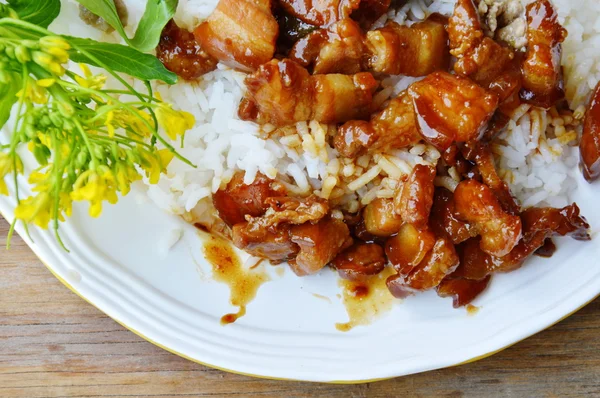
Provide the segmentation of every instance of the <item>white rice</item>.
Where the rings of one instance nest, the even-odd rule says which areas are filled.
[[[147,184],[147,196],[164,210],[184,217],[189,221],[209,220],[212,213],[211,195],[230,180],[236,170],[246,171],[245,180],[249,184],[259,171],[271,178],[280,177],[292,192],[300,194],[317,193],[353,211],[377,197],[390,197],[415,164],[436,164],[441,154],[432,147],[421,144],[405,150],[397,150],[384,155],[366,156],[354,161],[337,158],[337,152],[327,144],[330,127],[313,123],[299,123],[295,127],[280,129],[239,120],[237,116],[238,105],[244,94],[244,74],[220,65],[218,69],[206,75],[197,83],[179,83],[173,86],[158,84],[154,85],[165,100],[195,115],[196,125],[185,135],[185,145],[178,151],[198,166],[193,168],[177,160],[172,162],[165,177],[156,186]],[[579,127],[560,116],[527,106],[517,110],[506,131],[494,146],[502,176],[509,183],[514,194],[524,207],[546,205],[563,206],[570,202],[570,195],[576,187],[575,175],[578,171],[577,134],[569,140],[561,124],[577,132]],[[570,34],[564,46],[563,62],[566,74],[567,97],[574,109],[586,102],[590,92],[600,78],[600,3],[596,0],[553,0],[558,7],[560,19]],[[391,11],[374,24],[381,27],[389,18],[401,24],[410,24],[436,12],[448,15],[452,13],[455,0],[411,0],[398,11]],[[71,0],[63,1],[63,14],[51,27],[60,32],[106,40],[121,41],[116,35],[109,36],[76,21],[77,5]],[[180,0],[175,19],[178,24],[191,29],[212,12],[219,0]],[[396,95],[418,79],[393,75],[382,82],[384,90],[381,100]],[[128,31],[132,31],[141,16],[145,2],[138,0],[126,0],[131,21]],[[435,180],[441,185],[453,190],[457,181],[451,176]]]

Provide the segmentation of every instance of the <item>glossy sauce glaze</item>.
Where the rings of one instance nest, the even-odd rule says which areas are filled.
[[[338,283],[343,290],[342,299],[348,315],[349,321],[345,323],[336,323],[336,329],[343,332],[351,331],[355,326],[364,325],[368,325],[377,318],[391,309],[394,302],[399,302],[391,294],[386,286],[386,279],[395,272],[392,267],[386,267],[382,272],[377,275],[372,276],[361,282],[357,282],[344,279],[340,279]]]
[[[262,267],[258,267],[248,270],[244,268],[239,258],[231,245],[228,241],[212,236],[204,245],[204,253],[205,257],[212,267],[213,271],[213,279],[217,281],[228,285],[230,289],[230,303],[235,306],[239,307],[239,312],[227,314],[221,318],[221,324],[226,325],[234,322],[246,313],[246,307],[255,297],[259,287],[270,279]]]

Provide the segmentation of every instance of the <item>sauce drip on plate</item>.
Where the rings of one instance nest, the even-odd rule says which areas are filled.
[[[221,324],[226,325],[234,322],[246,313],[246,306],[255,298],[257,291],[262,284],[270,279],[262,267],[256,267],[252,269],[245,269],[231,245],[227,241],[212,236],[204,245],[204,254],[206,258],[212,266],[214,280],[228,285],[230,289],[230,303],[235,306],[239,307],[239,312],[227,314],[221,318]]]
[[[349,317],[349,321],[345,323],[336,323],[336,329],[340,331],[346,332],[359,325],[367,325],[384,313],[388,312],[392,307],[394,302],[397,301],[391,294],[386,286],[386,279],[391,275],[395,273],[391,267],[387,267],[384,271],[367,279],[366,282],[355,282],[344,279],[339,279],[339,284],[343,289],[343,294],[342,299]]]

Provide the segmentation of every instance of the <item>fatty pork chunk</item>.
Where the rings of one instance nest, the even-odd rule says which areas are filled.
[[[213,204],[219,216],[230,228],[236,224],[246,222],[246,216],[257,217],[263,215],[269,207],[265,200],[271,197],[281,197],[287,194],[285,187],[280,183],[274,180],[271,180],[259,172],[253,182],[249,184],[244,183],[245,172],[237,172],[225,188],[218,190],[213,196]]]
[[[392,0],[278,0],[285,11],[290,14],[306,23],[316,26],[325,27],[346,18],[352,17],[356,20],[361,23],[364,28],[368,28],[373,22],[386,13]]]
[[[527,6],[526,10],[528,28],[527,35],[529,42],[525,59],[522,66],[523,80],[523,88],[521,92],[521,98],[528,103],[545,108],[549,108],[564,98],[564,84],[561,64],[562,48],[561,44],[567,36],[567,32],[558,21],[558,15],[555,8],[549,0],[537,0]]]
[[[358,120],[349,121],[339,128],[334,138],[334,146],[343,157],[354,158],[366,152],[378,152],[407,147],[417,143],[422,139],[417,126],[417,120],[411,98],[405,90],[397,97],[389,101],[383,110],[371,116],[370,121]]]
[[[409,27],[390,22],[385,27],[364,33],[357,22],[351,19],[344,19],[324,29],[319,29],[298,40],[289,53],[291,59],[308,68],[313,67],[314,74],[341,73],[349,74],[363,71],[369,71],[388,74],[401,74],[411,76],[424,76],[436,70],[448,69],[450,57],[445,26],[447,19],[435,13],[425,21],[417,23]]]
[[[199,43],[195,39],[193,33],[181,28],[171,19],[163,29],[157,49],[157,57],[165,66],[169,70],[186,80],[193,80],[199,78],[204,74],[216,69],[218,61],[203,50]]]
[[[208,18],[195,29],[194,34],[196,39],[207,53],[227,65],[243,71],[252,71],[273,58],[279,30],[277,22],[271,11],[271,0],[220,0],[216,8]]]
[[[291,60],[273,60],[261,66],[255,73],[246,78],[245,82],[248,89],[247,95],[240,105],[239,118],[263,124],[270,123],[276,126],[285,126],[301,121],[315,120],[324,123],[338,123],[367,117],[371,112],[373,93],[379,84],[370,73],[361,73],[353,75],[332,74],[322,75],[310,75],[306,69]]]
[[[371,276],[378,274],[385,269],[386,260],[383,248],[379,245],[375,243],[366,243],[360,242],[354,244],[349,248],[337,255],[331,264],[333,268],[337,270],[341,278],[357,282],[363,282]]]
[[[450,56],[448,45],[448,37],[445,27],[448,19],[438,14],[434,14],[426,20],[415,24],[409,27],[400,25],[394,22],[389,22],[385,27],[367,32],[366,41],[369,53],[369,66],[372,71],[388,74],[396,75],[400,74],[410,76],[424,76],[437,70],[445,70],[449,68]]]
[[[585,178],[589,182],[596,180],[600,175],[600,82],[595,90],[585,116],[583,133],[580,145],[581,164]]]
[[[469,79],[457,76],[444,72],[434,72],[421,81],[414,83],[409,87],[408,91],[413,100],[419,131],[424,140],[433,145],[441,151],[445,151],[455,142],[466,142],[479,139],[489,121],[498,107],[498,96],[484,89]]]
[[[514,57],[514,53],[511,49],[496,42],[491,38],[485,36],[483,27],[477,9],[473,0],[458,0],[448,25],[448,31],[451,53],[458,59],[454,66],[454,71],[459,75],[469,77],[482,86],[487,87],[501,74]]]
[[[588,222],[580,215],[580,211],[576,203],[560,209],[552,208],[530,208],[521,213],[523,229],[523,236],[516,247],[506,255],[498,257],[485,252],[481,247],[481,241],[478,237],[471,239],[462,244],[460,250],[461,264],[449,278],[459,278],[471,280],[480,280],[493,273],[502,273],[514,271],[522,266],[524,262],[540,248],[544,246],[548,239],[554,236],[564,236],[568,235],[577,240],[585,241],[590,239]]]

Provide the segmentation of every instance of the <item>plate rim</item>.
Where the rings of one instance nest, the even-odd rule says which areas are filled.
[[[230,373],[267,380],[288,381],[298,381],[329,384],[339,384],[343,385],[362,384],[388,380],[399,377],[409,376],[413,374],[425,372],[430,370],[400,375],[369,379],[347,380],[335,380],[321,381],[309,380],[300,378],[269,376],[234,370],[199,360],[188,355],[166,346],[148,337],[140,331],[130,326],[124,321],[108,313],[100,308],[76,288],[58,274],[50,262],[44,258],[44,248],[43,248],[17,231],[22,239],[45,267],[49,270],[52,275],[68,289],[86,302],[123,327],[146,341],[170,353],[178,356],[192,362],[211,368]],[[444,369],[469,364],[490,357],[511,347],[543,331],[548,329],[566,319],[586,306],[600,296],[600,290],[590,298],[578,306],[573,310],[548,324],[544,324],[527,332],[524,336],[504,346],[456,363],[443,366],[433,369]],[[0,214],[6,221],[10,223],[9,218],[0,206]],[[9,211],[13,217],[10,204]]]

